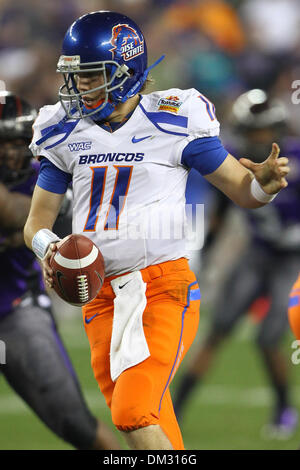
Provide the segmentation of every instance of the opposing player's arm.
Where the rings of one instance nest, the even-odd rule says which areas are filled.
[[[243,208],[257,208],[264,205],[268,202],[268,197],[276,194],[288,184],[285,178],[289,171],[288,163],[288,159],[284,157],[279,158],[280,149],[276,143],[274,143],[270,155],[263,163],[257,164],[247,159],[243,158],[238,161],[231,155],[229,154],[220,166],[213,172],[205,176],[208,181],[220,190],[236,204]]]
[[[30,197],[17,192],[13,193],[9,191],[3,184],[0,184],[0,227],[6,231],[14,231],[23,228],[29,212],[30,207],[31,199]]]
[[[31,208],[24,228],[24,234],[25,242],[28,248],[32,249],[32,240],[35,234],[40,230],[45,228],[51,230],[59,212],[64,195],[51,192],[43,189],[36,185],[32,198]]]

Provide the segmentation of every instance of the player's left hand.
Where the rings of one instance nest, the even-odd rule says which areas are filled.
[[[290,169],[288,165],[288,158],[284,157],[279,157],[280,149],[277,143],[272,143],[272,150],[268,158],[264,162],[260,163],[255,163],[250,160],[242,157],[239,161],[243,166],[251,171],[262,188],[267,194],[275,194],[288,185],[288,183],[285,177],[289,173]]]

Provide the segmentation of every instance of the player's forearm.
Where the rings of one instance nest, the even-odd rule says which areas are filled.
[[[26,246],[30,249],[32,249],[32,240],[36,233],[40,230],[45,228],[51,230],[53,225],[53,224],[49,223],[49,220],[45,219],[39,217],[29,216],[24,227],[24,238]]]
[[[242,208],[249,209],[255,209],[263,206],[266,204],[257,200],[253,195],[251,189],[251,184],[254,177],[249,173],[244,177],[239,186],[234,188],[231,192],[229,196],[235,204]]]
[[[252,182],[255,177],[232,156],[228,155],[224,162],[212,173],[205,176],[207,180],[221,191],[236,204],[242,208],[253,209],[261,207],[266,204],[260,201],[261,198],[254,197],[256,195],[253,191],[253,186]]]
[[[22,229],[24,225],[28,215],[30,209],[31,199],[30,197],[19,193],[10,193],[4,185],[0,184],[0,225],[2,229],[7,230],[13,230]]]
[[[58,214],[62,200],[64,196],[63,194],[57,194],[46,191],[36,186],[33,194],[31,208],[24,229],[24,237],[27,248],[32,249],[32,241],[35,235],[42,229],[47,229],[51,231]]]

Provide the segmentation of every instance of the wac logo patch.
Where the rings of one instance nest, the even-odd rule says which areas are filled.
[[[92,142],[90,141],[88,142],[82,142],[72,143],[68,144],[69,149],[71,152],[85,150],[90,150],[91,148]]]
[[[176,96],[168,96],[170,97],[162,98],[158,101],[158,110],[167,111],[172,112],[177,114],[179,109],[182,104],[182,103],[178,97]]]
[[[112,53],[112,59],[120,58],[122,57],[124,61],[130,60],[143,53],[144,53],[144,40],[139,35],[136,30],[127,24],[119,24],[114,26],[112,30],[112,36],[110,42],[113,46],[110,50]]]

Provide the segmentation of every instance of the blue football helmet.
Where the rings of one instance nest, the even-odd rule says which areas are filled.
[[[139,27],[129,18],[123,14],[107,11],[99,11],[87,14],[79,18],[70,26],[63,41],[62,52],[57,65],[57,71],[63,74],[65,83],[59,88],[59,97],[68,118],[77,118],[91,117],[95,120],[102,120],[109,116],[114,110],[117,104],[125,101],[138,93],[145,81],[150,70],[162,60],[163,56],[147,69],[147,49],[144,37]],[[87,94],[87,91],[79,92],[76,86],[76,81],[74,75],[81,73],[98,73],[103,75],[103,84],[88,91],[89,94],[99,90],[104,90],[104,97],[96,108],[88,108],[82,100],[82,96]]]

